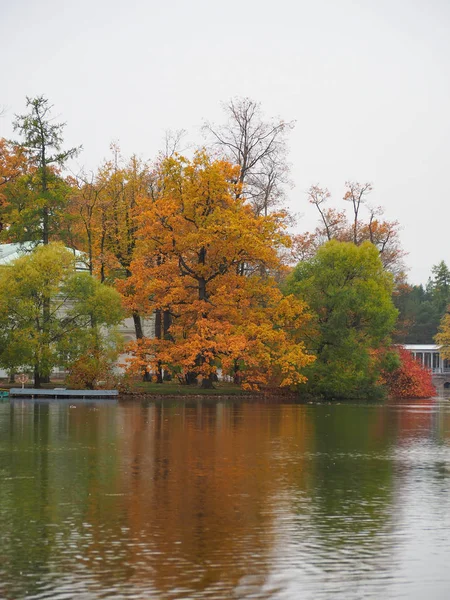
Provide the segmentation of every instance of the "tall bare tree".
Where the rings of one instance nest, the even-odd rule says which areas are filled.
[[[308,192],[308,198],[310,203],[315,206],[320,216],[321,224],[313,231],[294,236],[292,254],[296,261],[307,260],[314,256],[321,245],[327,241],[334,239],[339,241],[352,242],[358,246],[368,240],[378,248],[383,265],[386,269],[392,272],[398,284],[404,281],[404,267],[403,260],[405,253],[401,247],[399,236],[400,227],[398,221],[388,221],[384,219],[382,207],[373,207],[367,204],[367,198],[373,188],[370,183],[347,182],[343,200],[349,202],[351,206],[350,215],[335,208],[327,208],[326,204],[330,200],[331,195],[327,188],[322,188],[317,185],[312,185]],[[361,209],[364,205],[366,217]]]
[[[183,141],[187,134],[187,131],[183,129],[171,130],[170,129],[165,131],[164,140],[164,149],[160,153],[161,158],[172,158],[175,154],[183,152],[184,150],[181,146]],[[185,147],[189,148],[189,144]]]
[[[287,134],[295,125],[294,121],[288,122],[276,119],[265,119],[259,103],[247,98],[236,98],[223,106],[227,119],[223,125],[216,125],[207,121],[203,127],[204,133],[211,144],[229,161],[240,166],[239,182],[243,184],[244,193],[257,215],[267,215],[271,209],[280,205],[284,201],[286,187],[289,183],[289,166],[287,162]]]
[[[367,195],[373,190],[372,185],[368,183],[361,184],[357,182],[347,181],[346,184],[346,191],[344,195],[344,200],[350,202],[352,205],[354,217],[353,220],[353,243],[358,244],[358,228],[359,222],[358,218],[361,205],[365,203]]]

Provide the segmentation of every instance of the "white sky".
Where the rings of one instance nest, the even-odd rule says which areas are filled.
[[[289,207],[303,215],[298,224],[299,232],[314,227],[317,217],[306,201],[306,191],[313,182],[330,188],[337,202],[342,196],[345,180],[370,181],[375,184],[370,203],[385,206],[387,218],[400,220],[411,283],[425,283],[432,265],[443,259],[450,265],[449,145],[450,121],[450,4],[448,0],[239,0],[175,0],[165,3],[152,0],[0,0],[0,105],[7,109],[0,121],[0,136],[11,137],[13,113],[24,113],[25,96],[46,95],[55,106],[55,113],[67,122],[66,135],[67,146],[83,144],[84,152],[76,161],[92,170],[108,155],[110,142],[118,139],[125,156],[134,153],[152,159],[161,147],[165,129],[187,129],[191,142],[202,143],[200,128],[203,120],[222,121],[221,103],[235,96],[246,96],[261,102],[265,114],[298,122],[290,137],[290,159],[295,187],[290,193]]]

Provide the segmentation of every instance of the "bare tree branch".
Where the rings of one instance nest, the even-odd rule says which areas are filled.
[[[212,146],[218,148],[227,160],[240,166],[239,183],[243,184],[243,193],[252,205],[256,214],[268,214],[269,210],[281,204],[284,199],[286,185],[289,185],[289,166],[286,161],[288,151],[286,141],[286,134],[294,127],[295,123],[281,120],[264,120],[261,109],[260,104],[248,98],[237,98],[224,105],[224,110],[227,116],[227,123],[219,126],[205,121],[203,132],[210,141]]]

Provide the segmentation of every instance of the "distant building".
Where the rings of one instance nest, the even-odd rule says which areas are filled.
[[[433,344],[405,344],[404,347],[406,350],[410,351],[414,358],[425,367],[431,369],[432,372],[437,374],[444,373],[450,373],[450,361],[447,359],[443,359],[440,354],[440,350],[441,346]]]
[[[23,243],[0,244],[0,265],[7,265],[24,255],[31,252],[37,245],[28,241]],[[84,260],[84,256],[82,252],[67,248],[77,259],[76,267],[78,271],[89,271]]]

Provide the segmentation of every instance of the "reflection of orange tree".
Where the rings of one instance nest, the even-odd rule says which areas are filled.
[[[371,444],[385,444],[387,438],[392,445],[396,439],[404,441],[422,436],[428,437],[433,429],[434,411],[436,405],[433,399],[422,399],[419,403],[406,400],[391,399],[384,407],[379,407],[375,410],[376,417],[370,424],[368,435],[368,439],[371,440]]]
[[[396,431],[398,438],[403,441],[412,440],[421,437],[429,437],[433,428],[433,423],[435,404],[434,400],[430,399],[423,399],[415,406],[411,406],[407,409],[405,405],[402,410],[396,411]]]
[[[110,546],[112,540],[105,540],[105,535],[110,535],[117,540],[117,550],[128,567],[128,575],[136,589],[157,590],[164,595],[174,588],[199,590],[213,585],[232,590],[249,573],[258,579],[261,586],[274,549],[276,499],[286,485],[305,486],[303,460],[285,461],[286,455],[301,451],[310,438],[304,407],[280,406],[273,414],[267,406],[199,402],[194,404],[166,403],[146,408],[136,405],[126,407],[119,424],[122,444],[117,450],[121,458],[120,478],[112,489],[120,496],[110,497],[109,511],[120,515],[120,531],[105,533],[106,506],[97,506],[98,511],[92,511],[88,518],[103,523],[102,531],[94,525],[92,532],[94,539],[88,550],[88,564],[103,582],[108,577],[95,561],[99,551]]]

